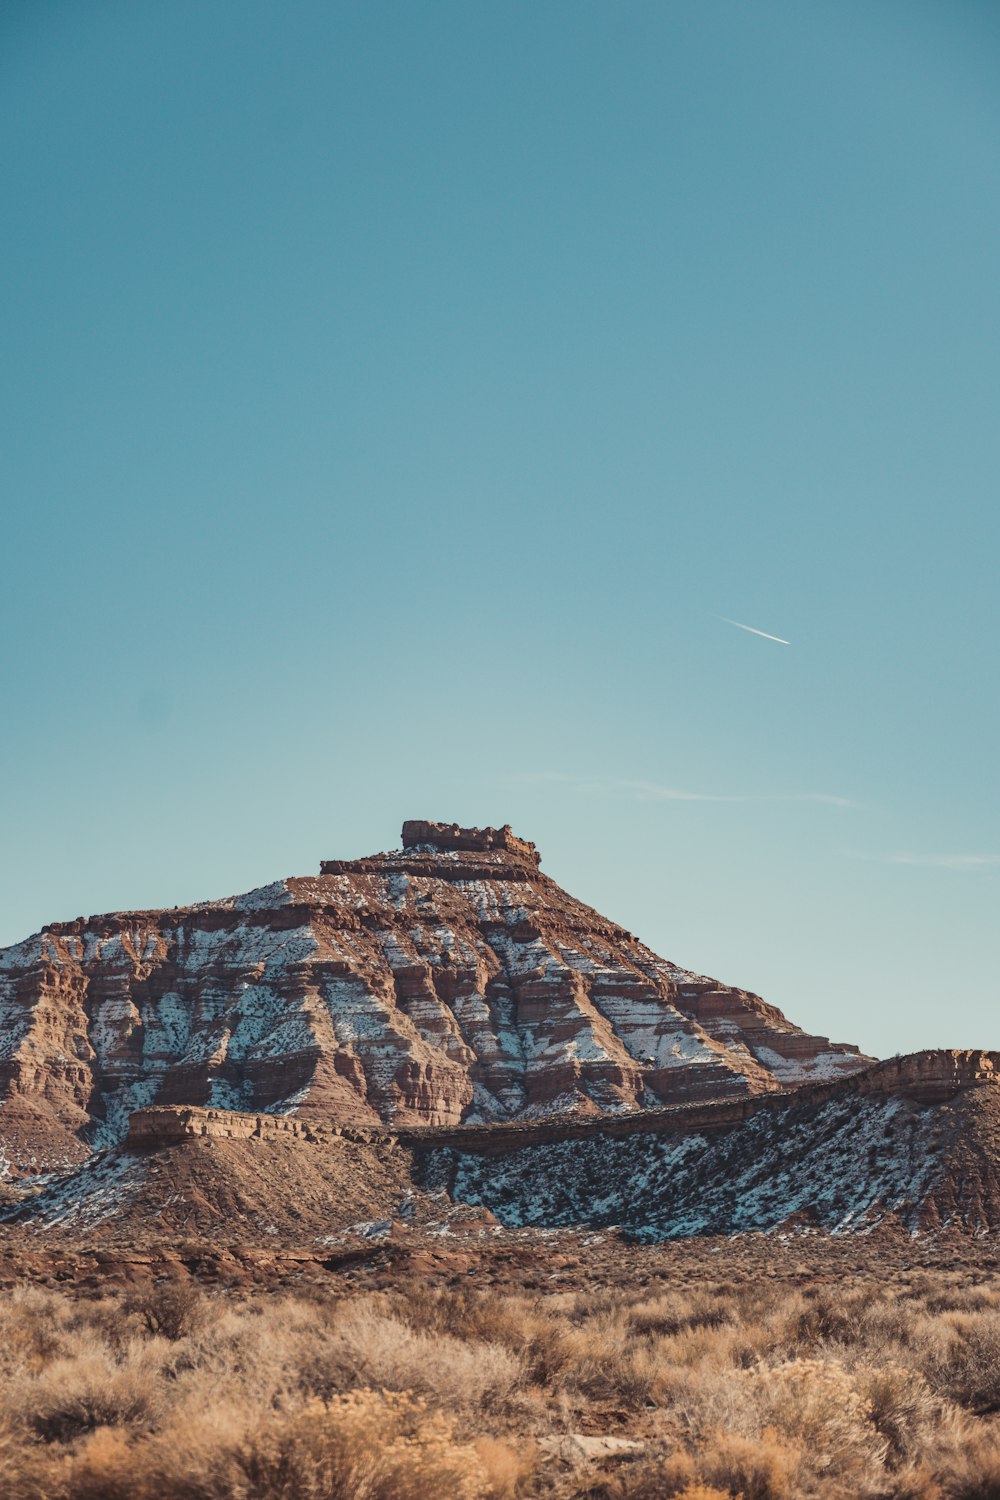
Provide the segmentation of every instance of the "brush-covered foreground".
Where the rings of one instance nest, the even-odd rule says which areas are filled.
[[[884,1281],[875,1256],[835,1275],[771,1279],[773,1271],[719,1253],[712,1274],[688,1275],[636,1248],[631,1275],[559,1289],[400,1275],[380,1289],[333,1276],[298,1292],[207,1288],[179,1273],[98,1294],[26,1284],[0,1294],[0,1493],[8,1500],[505,1500],[520,1496],[567,1500],[692,1500],[884,1497],[888,1500],[1000,1500],[1000,1278],[994,1266],[896,1267]]]

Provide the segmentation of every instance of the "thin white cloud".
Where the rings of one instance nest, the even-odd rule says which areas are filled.
[[[787,792],[751,794],[710,793],[681,789],[647,781],[609,776],[586,776],[555,772],[525,773],[515,779],[564,785],[594,795],[621,795],[644,801],[715,803],[809,803],[854,808],[860,805],[848,797],[818,792]]]
[[[1000,866],[1000,854],[959,853],[955,854],[926,854],[910,852],[898,852],[886,854],[858,853],[855,857],[874,862],[900,866],[921,867],[957,871],[967,871]]]
[[[788,646],[792,643],[785,638],[781,638],[740,622],[734,620],[727,617],[717,617],[722,621],[742,630],[776,643]]]

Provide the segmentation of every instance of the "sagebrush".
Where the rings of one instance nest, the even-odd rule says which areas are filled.
[[[379,1294],[312,1296],[207,1294],[187,1280],[97,1299],[26,1288],[0,1297],[0,1493],[12,1500],[514,1500],[518,1496],[623,1500],[734,1499],[1000,1500],[1000,1290],[991,1283],[925,1275],[887,1288],[870,1281],[847,1287],[726,1284],[689,1288],[660,1285],[629,1295],[605,1287],[530,1298],[467,1287],[433,1291],[418,1284]],[[628,1436],[635,1446],[574,1464],[558,1437],[573,1432]]]

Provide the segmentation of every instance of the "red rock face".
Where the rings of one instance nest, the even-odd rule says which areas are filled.
[[[417,1149],[421,1187],[447,1190],[456,1201],[487,1208],[509,1227],[616,1224],[646,1243],[692,1235],[761,1232],[809,1226],[845,1235],[892,1223],[913,1232],[942,1230],[995,1235],[1000,1223],[1000,1056],[991,1053],[928,1051],[873,1066],[855,1076],[786,1092],[584,1123],[557,1121],[501,1128],[408,1133],[405,1143]]]
[[[172,911],[124,913],[58,924],[0,954],[0,1132],[12,1169],[25,1171],[73,1161],[124,1136],[130,1113],[155,1103],[282,1113],[337,1123],[441,1126],[516,1119],[567,1111],[598,1113],[757,1093],[851,1072],[869,1062],[853,1048],[806,1035],[759,998],[676,968],[541,874],[536,847],[503,830],[408,822],[402,851],[350,862],[324,861],[321,875],[280,881],[244,896]]]

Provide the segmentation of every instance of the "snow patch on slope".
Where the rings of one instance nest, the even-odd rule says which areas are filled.
[[[690,1235],[771,1230],[803,1215],[836,1234],[871,1227],[891,1214],[913,1224],[917,1207],[941,1175],[937,1111],[903,1099],[848,1097],[831,1100],[817,1111],[761,1111],[734,1130],[718,1136],[637,1134],[618,1138],[603,1134],[527,1147],[499,1158],[440,1151],[429,1156],[428,1185],[452,1179],[454,1200],[488,1207],[507,1226],[623,1225],[637,1239],[651,1242]]]
[[[0,1219],[9,1222],[29,1213],[33,1228],[43,1229],[68,1228],[91,1228],[122,1213],[141,1187],[143,1175],[142,1165],[133,1157],[109,1157],[92,1162],[77,1172],[64,1176],[50,1175],[35,1179],[40,1188],[18,1203],[7,1205],[0,1213]]]

